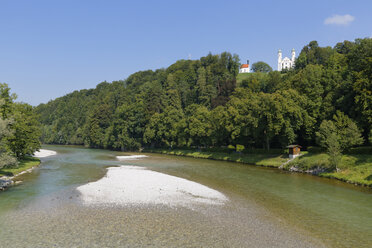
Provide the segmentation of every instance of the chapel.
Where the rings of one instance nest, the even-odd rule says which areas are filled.
[[[249,73],[250,71],[249,65],[249,61],[248,59],[246,64],[243,64],[240,66],[239,73]]]

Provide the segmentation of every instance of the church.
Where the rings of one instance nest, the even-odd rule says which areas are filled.
[[[295,64],[295,59],[296,55],[294,47],[291,52],[291,58],[285,57],[283,60],[282,56],[282,52],[279,48],[278,55],[278,71],[281,71],[287,69],[287,70],[290,69],[294,68]],[[239,69],[239,73],[250,73],[250,68],[249,61],[248,59],[246,64],[242,64]]]
[[[280,49],[278,52],[278,71],[282,71],[284,69],[289,69],[294,68],[295,62],[295,49],[292,49],[291,55],[291,59],[290,59],[287,57],[286,56],[283,60],[282,57],[282,52]]]

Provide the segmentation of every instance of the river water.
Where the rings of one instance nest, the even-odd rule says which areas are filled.
[[[372,190],[308,175],[286,173],[278,170],[235,163],[153,154],[145,154],[149,157],[125,161],[119,161],[116,156],[133,154],[75,147],[55,146],[47,146],[43,148],[57,151],[57,155],[42,159],[42,164],[31,173],[18,177],[23,183],[0,193],[0,247],[372,247]],[[100,179],[106,175],[107,167],[126,165],[145,167],[150,170],[185,179],[206,186],[223,194],[228,200],[221,205],[200,204],[189,207],[158,204],[117,205],[94,206],[83,204],[81,195],[77,188]]]

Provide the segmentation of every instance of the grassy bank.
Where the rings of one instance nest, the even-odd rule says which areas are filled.
[[[158,149],[148,149],[143,152],[149,152],[174,155],[219,160],[237,162],[260,166],[273,167],[279,168],[284,163],[288,161],[288,154],[245,154],[231,153],[213,152],[199,151],[175,149],[176,150]],[[319,173],[318,176],[337,179],[350,183],[372,187],[372,155],[366,154],[350,154],[346,155],[343,155],[338,171]],[[322,168],[326,170],[330,170],[329,157],[326,153],[313,153],[303,152],[302,156],[295,159],[285,165],[283,169],[288,170],[293,166],[304,172],[317,168]]]
[[[330,172],[320,173],[319,176],[338,179],[347,182],[372,187],[372,155],[366,154],[347,154],[343,155],[337,172],[336,171]],[[329,163],[329,157],[326,153],[314,154],[309,153],[302,156],[287,164],[284,168],[289,169],[292,165],[303,170],[310,170],[319,167],[328,169],[331,167]]]
[[[14,176],[22,172],[40,164],[40,159],[32,157],[27,157],[21,161],[17,167],[10,168],[6,168],[0,169],[0,177],[3,176],[10,176],[8,177]]]
[[[232,153],[214,152],[200,151],[186,150],[176,149],[172,150],[160,149],[147,149],[143,152],[149,152],[165,154],[183,156],[208,159],[228,161],[244,163],[261,166],[272,167],[278,167],[282,164],[288,160],[288,155],[278,154],[246,154]]]

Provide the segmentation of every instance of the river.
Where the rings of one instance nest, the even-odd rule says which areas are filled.
[[[0,247],[372,247],[372,190],[351,185],[337,181],[306,175],[289,173],[274,169],[251,166],[237,163],[154,154],[141,154],[149,157],[141,157],[131,160],[118,160],[115,156],[132,155],[137,153],[126,153],[66,146],[46,146],[43,148],[57,151],[57,155],[43,158],[39,168],[18,178],[22,183],[0,194]],[[106,175],[108,167],[131,166],[126,168],[141,168],[156,175],[171,176],[172,181],[178,178],[184,182],[193,183],[224,196],[225,200],[219,204],[195,203],[176,205],[155,203],[90,205],[84,203],[80,188],[98,181]],[[132,178],[139,191],[142,185],[140,180]],[[142,197],[135,187],[130,189],[137,198]]]

